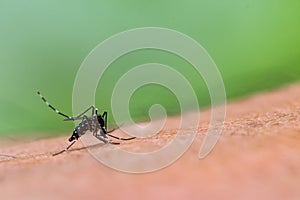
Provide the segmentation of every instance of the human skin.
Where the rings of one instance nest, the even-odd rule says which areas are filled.
[[[103,165],[90,155],[85,147],[79,141],[69,151],[53,158],[52,153],[59,151],[66,146],[67,137],[61,137],[28,142],[22,142],[6,144],[2,142],[1,153],[18,156],[16,158],[0,157],[0,200],[14,199],[122,199],[188,199],[300,199],[300,84],[295,84],[277,90],[254,95],[250,97],[230,102],[227,106],[227,114],[224,128],[217,144],[211,153],[203,159],[198,158],[199,149],[207,130],[210,114],[209,110],[201,112],[201,119],[196,139],[188,151],[173,164],[163,169],[151,173],[139,174],[132,174],[120,172]],[[179,117],[170,117],[164,130],[154,137],[123,142],[119,148],[136,151],[159,147],[158,143],[170,140],[174,136]],[[121,135],[120,131],[116,131],[115,135]]]

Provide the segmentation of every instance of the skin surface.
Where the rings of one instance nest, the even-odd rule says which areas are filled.
[[[206,158],[199,160],[198,153],[209,123],[210,111],[202,111],[196,139],[189,150],[178,160],[170,166],[156,172],[143,174],[129,174],[116,171],[105,166],[91,156],[81,142],[77,142],[68,152],[55,157],[51,154],[65,148],[68,137],[63,137],[20,143],[2,141],[0,152],[16,156],[19,158],[0,157],[0,200],[14,199],[122,199],[193,199],[300,199],[300,84],[294,84],[275,91],[259,94],[229,103],[227,107],[227,117],[222,135],[214,149]],[[179,117],[170,117],[163,132],[150,138],[123,142],[119,147],[125,149],[139,152],[150,149],[157,149],[174,136]],[[114,135],[125,136],[118,129]]]

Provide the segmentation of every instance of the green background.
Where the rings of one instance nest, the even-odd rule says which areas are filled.
[[[199,0],[195,1],[159,0],[150,1],[142,0],[85,1],[69,0],[61,1],[47,0],[0,0],[0,90],[1,94],[0,103],[0,135],[17,134],[45,134],[50,135],[70,133],[73,123],[61,122],[62,118],[50,110],[44,105],[36,94],[38,88],[48,100],[60,110],[66,113],[71,113],[73,83],[78,69],[84,59],[93,48],[102,41],[115,34],[134,28],[151,26],[168,28],[176,30],[188,35],[201,44],[209,53],[217,65],[224,79],[228,100],[250,94],[254,92],[277,87],[300,79],[300,1],[295,0],[281,1],[267,0],[263,1],[257,0]],[[114,62],[101,80],[97,92],[96,107],[110,111],[110,97],[113,86],[120,76],[134,66],[145,63],[154,62],[170,65],[189,78],[198,96],[200,106],[209,106],[209,97],[201,77],[181,58],[166,52],[154,50],[141,50],[122,57]],[[146,86],[139,89],[133,96],[130,103],[131,114],[136,120],[146,120],[149,106],[154,103],[161,103],[167,108],[168,114],[176,114],[178,110],[178,103],[174,95],[164,88],[156,86]],[[110,114],[110,125],[113,120]]]

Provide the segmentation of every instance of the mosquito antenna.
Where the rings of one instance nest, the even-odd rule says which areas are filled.
[[[37,93],[47,106],[48,106],[54,111],[58,114],[67,118],[71,118],[70,117],[63,113],[62,113],[50,104],[42,95],[38,90]]]

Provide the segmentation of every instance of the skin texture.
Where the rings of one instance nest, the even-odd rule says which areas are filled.
[[[16,158],[0,157],[0,196],[2,200],[13,199],[116,199],[124,198],[133,200],[138,199],[275,199],[300,199],[300,84],[295,84],[277,90],[259,94],[229,103],[227,107],[227,117],[222,135],[212,152],[203,160],[198,159],[199,148],[208,127],[210,111],[202,111],[197,136],[191,148],[178,160],[170,166],[156,172],[144,174],[129,174],[116,171],[103,165],[91,156],[79,141],[66,153],[53,157],[53,153],[65,148],[68,137],[63,137],[20,143],[2,141],[0,152],[19,156]],[[140,152],[150,149],[157,149],[174,136],[179,117],[170,117],[163,132],[150,138],[123,142],[120,147],[128,150]],[[119,131],[115,131],[114,135],[125,136]]]

